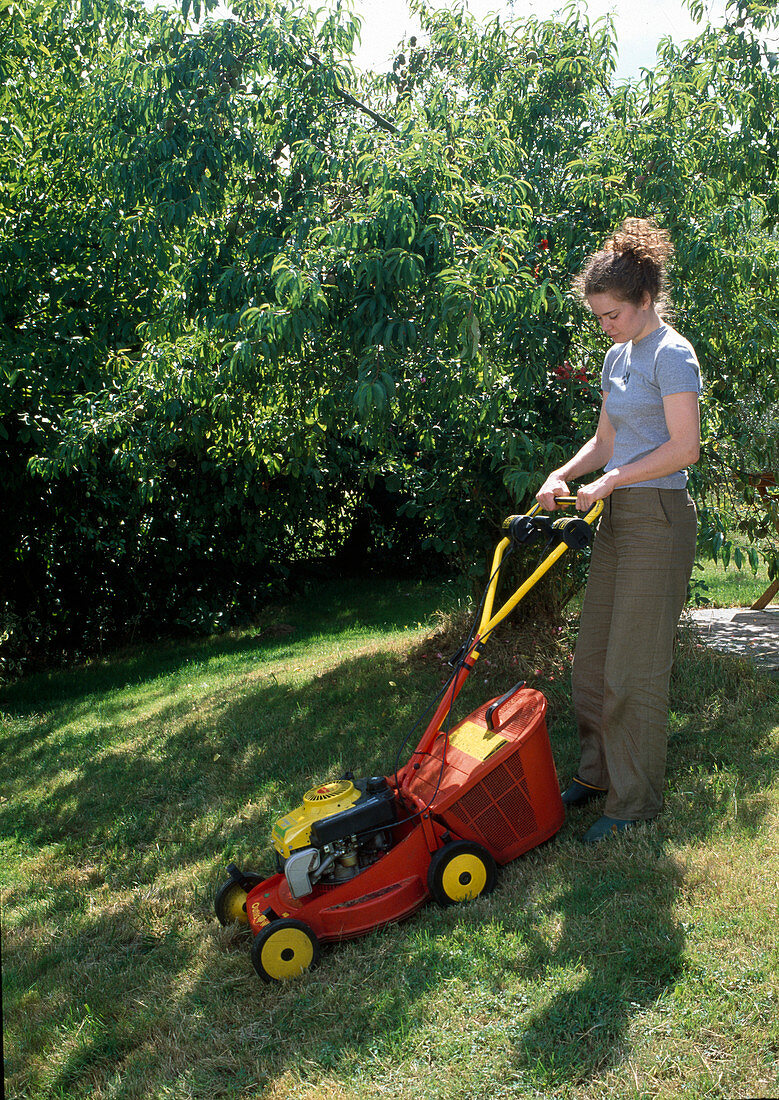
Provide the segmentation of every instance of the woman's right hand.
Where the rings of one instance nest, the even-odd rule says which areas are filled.
[[[545,510],[549,512],[556,510],[555,498],[565,496],[571,496],[568,486],[561,476],[557,472],[553,472],[546,480],[536,495],[536,498]]]

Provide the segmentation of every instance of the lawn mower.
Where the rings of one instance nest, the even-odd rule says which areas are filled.
[[[564,811],[545,720],[546,699],[521,681],[501,696],[490,700],[449,730],[452,705],[496,626],[504,619],[567,549],[582,550],[591,542],[592,526],[604,507],[599,500],[582,518],[541,515],[539,506],[504,521],[505,534],[495,550],[491,573],[469,636],[451,662],[454,671],[432,705],[436,708],[414,752],[393,774],[356,779],[352,773],[313,788],[304,795],[302,805],[280,818],[271,831],[278,871],[268,879],[230,864],[227,880],[215,896],[216,916],[224,926],[236,921],[249,925],[254,935],[251,958],[259,977],[271,983],[299,976],[316,962],[321,944],[349,939],[409,916],[431,897],[443,907],[489,893],[496,883],[497,869],[553,836],[563,824]],[[493,609],[501,567],[514,546],[546,537],[540,563],[496,613]],[[575,497],[562,497],[558,504],[575,504]]]

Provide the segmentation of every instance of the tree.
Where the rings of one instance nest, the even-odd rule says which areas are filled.
[[[84,605],[85,590],[103,587],[123,508],[117,490],[108,474],[98,509],[95,488],[72,463],[56,482],[41,480],[29,466],[34,457],[57,449],[61,422],[82,393],[112,388],[111,351],[134,338],[135,327],[151,306],[146,287],[150,262],[129,273],[109,239],[123,231],[124,213],[107,192],[101,174],[101,151],[93,137],[100,105],[94,90],[117,51],[129,52],[148,36],[149,20],[140,4],[62,5],[38,1],[29,3],[4,3],[0,9],[0,100],[2,205],[0,209],[0,458],[2,465],[2,511],[5,518],[0,553],[4,603],[12,623],[20,619],[38,636],[58,633],[58,621],[71,615],[73,605]]]
[[[183,15],[119,7],[57,9],[70,37],[54,34],[52,9],[28,7],[2,54],[18,67],[31,51],[18,37],[32,25],[57,64],[29,62],[18,130],[42,155],[15,159],[0,250],[5,328],[0,346],[15,528],[6,555],[6,607],[25,622],[52,623],[45,607],[59,606],[59,636],[92,637],[128,622],[210,627],[265,597],[269,587],[308,556],[347,554],[355,542],[418,567],[429,551],[465,570],[482,559],[499,519],[527,502],[547,470],[593,428],[603,347],[568,287],[584,258],[623,215],[652,213],[677,239],[679,325],[696,341],[708,376],[717,368],[725,388],[708,390],[710,433],[735,435],[739,402],[762,374],[775,387],[776,305],[749,273],[775,278],[776,187],[773,164],[776,77],[760,35],[773,15],[757,5],[735,4],[730,22],[681,47],[665,42],[660,70],[615,89],[613,28],[570,10],[556,20],[476,23],[463,11],[419,11],[424,35],[400,43],[393,71],[382,78],[354,72],[351,62],[357,22],[340,4],[320,15],[280,0],[245,0],[232,20],[190,26]],[[714,477],[712,439],[699,483],[701,495]],[[10,91],[3,112],[16,118]]]

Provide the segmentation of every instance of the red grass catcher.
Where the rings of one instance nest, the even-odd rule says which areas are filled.
[[[269,878],[228,866],[229,879],[214,898],[220,923],[247,922],[254,934],[251,959],[259,976],[269,982],[297,977],[317,962],[320,944],[352,938],[410,915],[431,897],[443,906],[471,899],[494,889],[498,865],[506,864],[553,836],[563,824],[564,811],[545,721],[546,698],[520,682],[503,695],[488,701],[450,730],[448,721],[455,699],[493,631],[567,549],[581,550],[588,546],[603,505],[598,501],[583,518],[556,518],[539,514],[539,505],[524,515],[508,517],[503,526],[507,533],[496,548],[492,570],[472,631],[452,662],[454,672],[434,703],[435,711],[409,761],[390,775],[356,779],[351,773],[306,792],[302,805],[279,820],[271,831],[279,871]],[[493,608],[502,563],[515,545],[547,537],[540,564],[496,613]],[[573,496],[557,502],[575,504]]]

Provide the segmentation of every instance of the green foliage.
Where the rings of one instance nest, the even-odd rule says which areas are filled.
[[[0,555],[6,628],[23,646],[93,643],[129,625],[212,628],[260,602],[297,562],[317,556],[353,559],[364,549],[396,564],[480,564],[497,520],[527,503],[545,474],[592,429],[599,400],[600,337],[568,290],[572,275],[615,222],[627,214],[655,214],[677,241],[678,325],[697,345],[708,380],[706,437],[697,490],[706,501],[722,476],[714,444],[745,434],[736,408],[758,385],[766,409],[777,397],[776,219],[776,66],[760,35],[774,16],[760,5],[735,4],[723,29],[707,28],[683,48],[666,41],[657,70],[614,88],[614,28],[569,9],[556,19],[476,22],[463,11],[417,9],[424,33],[400,44],[392,72],[380,77],[355,72],[351,60],[359,21],[341,4],[317,12],[279,0],[245,0],[230,21],[210,21],[197,4],[173,13],[113,2],[57,5],[21,0],[0,10],[0,125],[6,139],[0,147],[0,439],[6,524]],[[749,432],[750,468],[761,461],[758,437]],[[715,506],[705,522],[722,523]]]

